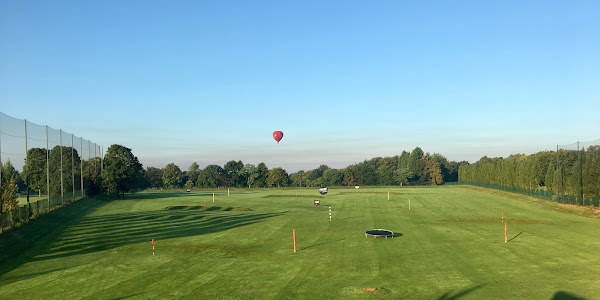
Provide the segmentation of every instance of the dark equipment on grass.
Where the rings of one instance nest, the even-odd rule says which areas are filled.
[[[366,231],[365,232],[365,237],[372,236],[376,238],[379,237],[386,237],[384,238],[390,237],[394,238],[394,234],[392,231],[384,229],[370,229]]]
[[[315,206],[319,206],[320,204],[320,200],[314,200],[314,204]]]

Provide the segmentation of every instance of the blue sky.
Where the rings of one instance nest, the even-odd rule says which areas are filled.
[[[505,156],[553,149],[557,145],[600,138],[600,1],[158,1],[0,1],[0,7],[0,112],[82,136],[106,147],[116,143],[130,147],[144,165],[161,167],[173,161],[185,170],[191,162],[222,164],[232,159],[254,164],[265,162],[269,168],[280,166],[292,171],[317,168],[321,163],[338,168],[378,156],[392,156],[419,146],[426,152],[438,152],[453,160],[477,161],[481,156]],[[284,138],[278,146],[270,135],[275,130],[283,130]]]

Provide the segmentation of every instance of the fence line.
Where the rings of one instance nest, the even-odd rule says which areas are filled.
[[[103,147],[81,137],[43,125],[39,125],[23,119],[14,118],[0,112],[0,224],[0,234],[7,228],[13,228],[27,222],[32,219],[85,197],[87,192],[97,188],[97,183],[102,174],[102,159]]]

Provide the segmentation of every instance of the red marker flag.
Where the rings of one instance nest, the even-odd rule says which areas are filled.
[[[154,245],[154,238],[152,238],[152,242],[151,240],[153,247]]]

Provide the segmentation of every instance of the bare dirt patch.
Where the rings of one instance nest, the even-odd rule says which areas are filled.
[[[301,195],[289,194],[286,194],[282,195],[266,195],[262,197],[265,198],[305,198],[323,198],[323,196],[319,195]]]
[[[504,219],[498,218],[445,218],[447,219],[443,219],[440,221],[461,222],[496,222],[501,223]],[[540,224],[553,224],[552,222],[545,220],[520,219],[515,219],[505,218],[504,220],[508,223],[517,223]]]

